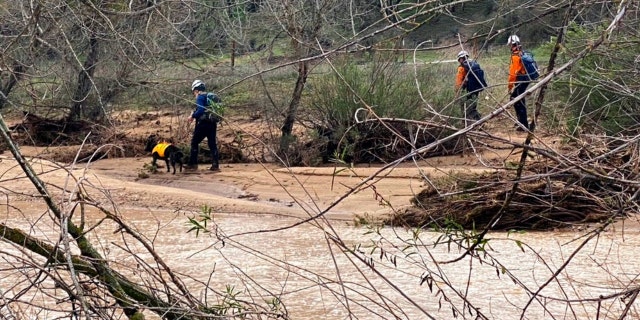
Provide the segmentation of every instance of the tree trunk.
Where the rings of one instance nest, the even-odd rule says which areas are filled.
[[[92,107],[87,104],[87,98],[93,86],[93,82],[92,80],[98,60],[98,49],[99,47],[97,38],[93,35],[89,41],[89,52],[81,70],[78,76],[77,85],[73,98],[70,112],[68,117],[68,121],[77,121],[89,117],[92,119],[101,119],[104,113],[101,107],[97,105]]]
[[[12,89],[17,83],[20,79],[21,76],[24,72],[25,68],[19,62],[15,61],[11,69],[11,73],[7,82],[2,84],[0,98],[0,110],[2,110],[6,102],[7,102],[8,96]]]
[[[280,152],[285,154],[288,148],[291,141],[293,125],[295,121],[297,112],[308,75],[309,69],[309,61],[303,61],[298,63],[298,77],[294,89],[291,101],[287,110],[285,119],[281,130],[282,134],[280,142]]]

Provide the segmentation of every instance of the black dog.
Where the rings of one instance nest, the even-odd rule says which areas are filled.
[[[162,141],[158,142],[156,135],[152,135],[148,137],[146,146],[144,151],[152,152],[153,162],[152,160],[152,164],[155,168],[157,159],[165,160],[167,172],[170,172],[170,168],[173,168],[173,174],[177,173],[176,172],[176,164],[180,165],[179,166],[179,171],[182,172],[183,166],[183,159],[184,155],[182,151],[177,147],[170,143]]]

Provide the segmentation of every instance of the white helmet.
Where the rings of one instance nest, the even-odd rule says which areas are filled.
[[[459,59],[463,57],[466,58],[470,57],[469,56],[468,52],[464,50],[463,50],[459,52],[457,56],[457,59]]]
[[[204,89],[205,87],[205,83],[203,81],[199,80],[194,80],[191,87],[191,89],[193,92],[196,88],[201,87]]]
[[[509,45],[516,44],[520,44],[520,40],[518,36],[516,35],[512,35],[510,36],[509,36],[507,44]]]

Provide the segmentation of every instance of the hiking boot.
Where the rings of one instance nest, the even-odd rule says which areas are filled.
[[[514,124],[515,131],[520,132],[525,132],[529,131],[529,124],[525,122],[526,123],[520,123],[518,122]]]
[[[197,171],[198,169],[198,165],[196,164],[187,164],[184,168],[185,171]]]
[[[217,165],[213,165],[208,169],[211,171],[215,172],[219,172],[220,170],[220,169]]]

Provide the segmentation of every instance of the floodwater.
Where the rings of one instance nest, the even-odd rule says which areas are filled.
[[[221,291],[229,285],[241,293],[242,298],[261,302],[275,296],[282,301],[291,319],[347,319],[352,315],[360,319],[453,319],[454,310],[462,319],[474,319],[476,314],[465,308],[464,299],[489,319],[597,319],[618,319],[625,307],[620,299],[604,300],[598,315],[596,302],[587,300],[609,295],[636,287],[640,268],[637,263],[639,239],[637,228],[612,228],[588,242],[586,238],[587,230],[571,232],[492,233],[488,237],[489,241],[477,257],[470,260],[456,244],[446,245],[442,233],[424,232],[416,235],[405,229],[355,227],[342,222],[319,221],[294,226],[300,219],[251,215],[214,215],[214,224],[208,226],[218,235],[186,233],[185,216],[176,215],[165,224],[155,243],[157,250],[164,253],[173,268],[205,282],[211,275],[211,286]],[[155,232],[157,225],[149,224],[148,218],[133,222],[139,227],[150,227],[147,232]],[[638,318],[638,304],[634,302],[629,316]],[[530,302],[532,294],[539,291],[537,298]]]
[[[204,299],[203,283],[222,293],[230,287],[240,300],[263,304],[277,297],[291,319],[452,319],[476,319],[477,310],[487,319],[620,319],[627,302],[632,301],[626,319],[637,319],[640,315],[638,302],[629,298],[611,297],[598,302],[598,298],[638,288],[640,245],[639,228],[627,225],[612,226],[598,236],[588,240],[590,230],[516,233],[490,233],[486,244],[470,258],[454,243],[444,243],[447,238],[443,233],[427,231],[416,234],[409,230],[385,227],[379,229],[333,221],[319,220],[298,225],[301,219],[269,215],[215,214],[208,224],[209,233],[188,232],[187,218],[197,213],[126,211],[125,219],[150,241],[173,271],[194,279],[185,281],[195,295]],[[133,257],[122,250],[123,238],[114,225],[101,224],[92,239],[119,264],[132,266],[137,263]],[[128,238],[129,250],[138,251],[136,259],[150,259],[141,247]],[[15,226],[25,219],[3,217],[3,222]],[[30,230],[35,234],[50,234],[44,226]],[[157,319],[146,310],[147,319]],[[208,297],[210,304],[220,299]]]
[[[281,295],[293,319],[348,319],[349,311],[361,319],[429,319],[451,319],[453,315],[451,300],[461,318],[475,319],[475,312],[469,314],[462,301],[466,300],[486,317],[492,319],[531,319],[596,319],[596,302],[577,302],[617,293],[635,285],[640,269],[637,263],[639,238],[636,230],[611,230],[584,245],[575,256],[571,256],[587,239],[581,238],[586,232],[560,232],[515,234],[493,233],[484,247],[486,251],[477,258],[462,257],[462,251],[455,245],[434,245],[443,234],[432,232],[425,232],[416,236],[408,230],[385,228],[379,230],[336,224],[325,226],[308,224],[275,232],[255,232],[285,227],[297,221],[268,217],[220,217],[217,221],[220,231],[231,238],[224,247],[218,246],[191,256],[192,252],[184,251],[180,258],[191,273],[201,273],[204,278],[215,267],[215,276],[221,285],[230,284],[240,288],[249,278],[272,292]],[[603,309],[599,319],[618,318],[623,307],[617,299],[602,302]],[[539,297],[529,302],[532,293],[539,291]],[[344,249],[334,243],[335,238],[344,243]],[[635,303],[631,314],[638,316]],[[555,273],[560,274],[546,286]],[[344,252],[353,249],[356,254]]]

